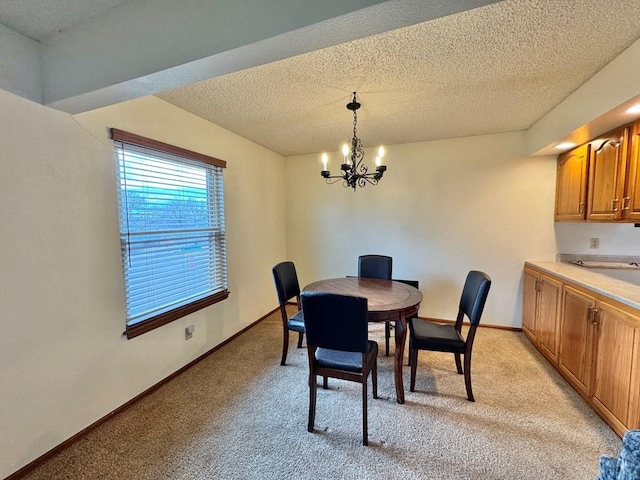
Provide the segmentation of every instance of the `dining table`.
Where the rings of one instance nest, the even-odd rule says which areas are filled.
[[[357,277],[342,277],[316,281],[304,287],[302,291],[316,291],[357,296],[367,298],[368,308],[368,323],[378,323],[395,322],[395,344],[394,375],[397,403],[404,404],[404,390],[402,369],[405,343],[407,334],[407,319],[416,314],[423,299],[422,293],[415,287],[399,281]]]

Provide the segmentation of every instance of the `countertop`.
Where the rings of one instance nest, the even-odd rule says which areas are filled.
[[[598,268],[586,268],[562,262],[546,261],[527,261],[525,264],[546,272],[595,292],[603,296],[634,308],[640,310],[640,271],[632,270],[622,270]]]

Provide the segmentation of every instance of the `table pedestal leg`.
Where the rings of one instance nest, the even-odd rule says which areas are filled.
[[[402,366],[407,332],[407,324],[405,315],[401,315],[399,320],[396,321],[395,330],[395,348],[394,373],[397,401],[400,405],[404,403],[404,392]]]

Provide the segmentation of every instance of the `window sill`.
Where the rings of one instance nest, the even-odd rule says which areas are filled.
[[[231,293],[227,290],[223,291],[189,304],[164,313],[155,317],[126,326],[125,334],[127,339],[131,339],[190,314],[219,302],[225,300]]]

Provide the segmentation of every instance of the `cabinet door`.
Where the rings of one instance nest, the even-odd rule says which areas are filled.
[[[559,337],[559,331],[558,324],[561,301],[562,284],[558,281],[542,275],[539,283],[538,312],[536,327],[536,336],[542,353],[545,353],[552,363],[556,364],[557,360]]]
[[[630,143],[631,146],[628,167],[626,190],[622,205],[623,211],[623,219],[640,221],[640,170],[639,166],[640,160],[640,120],[634,124],[632,131]]]
[[[587,211],[587,220],[615,220],[621,218],[621,204],[624,193],[625,170],[627,158],[629,127],[624,127],[615,130],[597,140],[591,150],[589,165],[589,177]]]
[[[595,312],[595,299],[568,286],[564,286],[563,293],[563,314],[561,323],[560,336],[559,369],[579,393],[586,397],[590,397],[590,385],[592,373],[593,335],[593,326],[591,321]]]
[[[588,158],[590,147],[589,143],[567,152],[558,157],[556,187],[556,200],[555,221],[577,221],[585,219],[586,209],[586,198],[588,178],[587,177]]]
[[[632,393],[633,377],[633,372],[637,372],[638,353],[636,349],[640,326],[640,318],[632,315],[601,301],[598,306],[597,325],[598,334],[596,368],[594,383],[593,398],[595,407],[615,425],[618,433],[623,433],[630,420],[631,410],[631,403],[637,403],[638,390]]]
[[[536,327],[538,284],[539,275],[535,272],[525,268],[524,272],[523,301],[522,323],[523,331],[533,342],[536,338]]]

